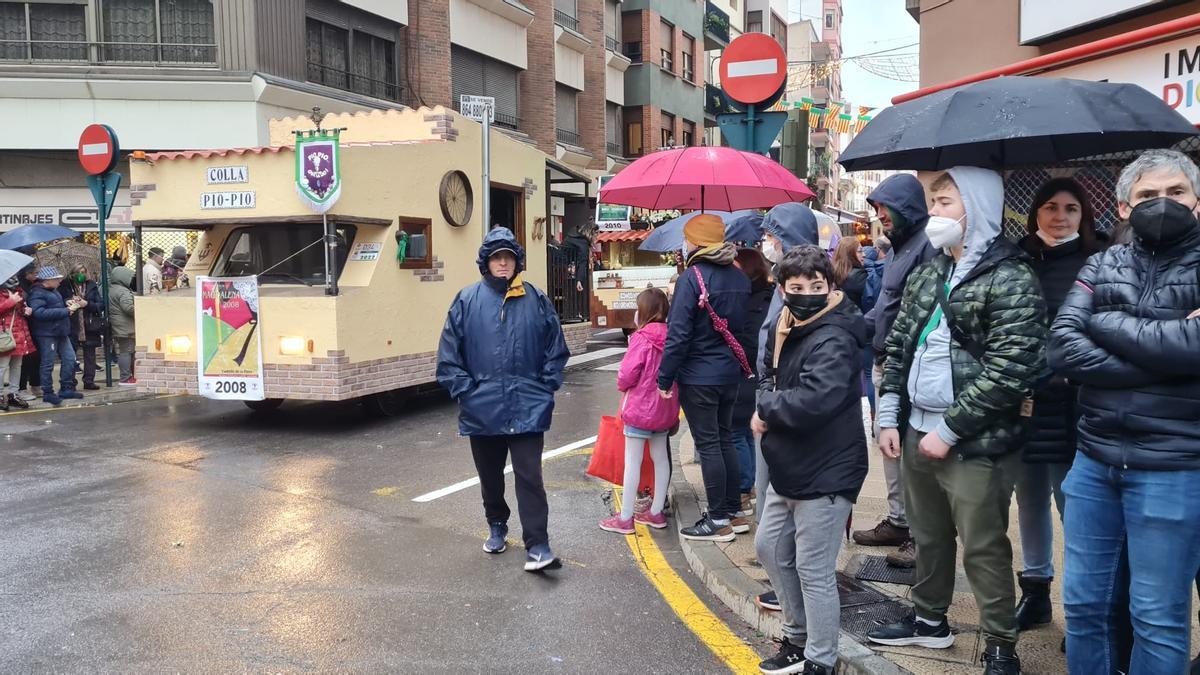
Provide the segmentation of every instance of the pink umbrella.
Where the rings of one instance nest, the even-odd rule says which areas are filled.
[[[690,147],[656,152],[637,160],[618,174],[600,190],[600,202],[660,210],[687,209],[733,211],[754,208],[769,208],[781,203],[805,201],[816,196],[807,186],[776,162],[764,156],[724,147]]]

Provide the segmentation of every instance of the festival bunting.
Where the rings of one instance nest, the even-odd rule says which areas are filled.
[[[813,129],[817,129],[820,127],[822,118],[825,114],[825,110],[821,108],[811,107],[809,111],[809,126]]]
[[[802,97],[800,101],[798,107],[802,110],[806,111],[810,110],[813,106],[815,102],[811,99],[806,97]]]
[[[860,115],[857,119],[855,126],[855,134],[860,133],[866,125],[870,122],[872,118],[864,115]]]
[[[850,114],[839,114],[835,122],[834,130],[840,133],[849,133],[853,125],[853,118]]]

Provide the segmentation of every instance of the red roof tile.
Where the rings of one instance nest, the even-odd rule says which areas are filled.
[[[647,238],[651,231],[649,230],[629,230],[631,231],[609,232],[605,232],[599,233],[596,237],[596,242],[628,242],[641,241]]]

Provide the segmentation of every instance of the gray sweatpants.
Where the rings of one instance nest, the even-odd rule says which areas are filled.
[[[758,558],[766,570],[779,599],[784,616],[784,636],[794,643],[806,643],[804,659],[833,670],[837,663],[840,626],[840,604],[836,578],[836,567],[844,526],[854,505],[842,496],[823,497],[807,500],[794,500],[778,495],[772,485],[766,493],[764,510],[755,541]]]

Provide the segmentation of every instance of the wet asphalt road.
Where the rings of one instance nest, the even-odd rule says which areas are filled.
[[[95,408],[0,417],[0,672],[162,671],[623,672],[705,673],[727,671],[686,627],[637,568],[622,537],[601,532],[595,525],[606,512],[601,485],[585,476],[586,454],[569,454],[546,462],[552,546],[567,561],[563,570],[542,576],[522,572],[524,549],[518,544],[499,557],[481,552],[486,530],[476,486],[422,505],[411,498],[474,476],[467,441],[455,436],[456,407],[439,397],[426,398],[398,419],[367,421],[356,405],[288,404],[273,415],[253,415],[239,403],[171,397]],[[594,435],[598,415],[617,406],[613,372],[570,371],[547,442],[548,450]],[[687,572],[673,530],[654,535],[674,569],[742,636],[747,634]],[[520,541],[510,475],[509,500],[514,512],[510,537]]]

